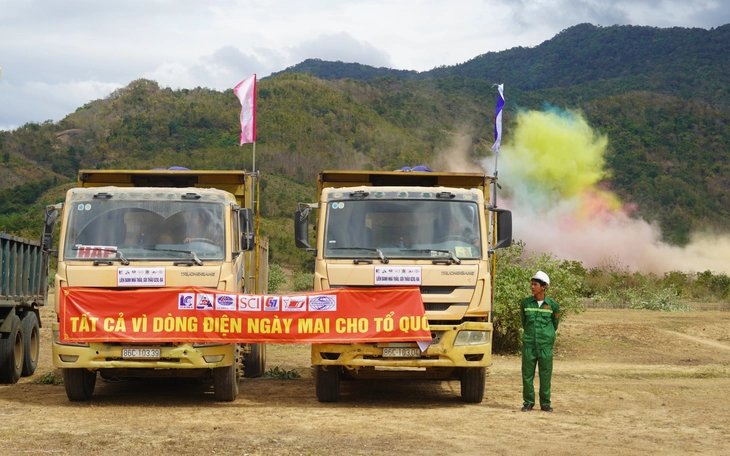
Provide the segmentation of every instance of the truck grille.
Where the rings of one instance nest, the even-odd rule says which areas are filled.
[[[426,311],[444,311],[448,310],[451,305],[452,304],[446,303],[424,303],[424,307]]]
[[[420,289],[422,295],[449,295],[454,292],[457,287],[451,286],[421,286]]]

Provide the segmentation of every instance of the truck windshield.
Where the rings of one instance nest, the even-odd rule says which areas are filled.
[[[410,258],[421,259],[454,255],[461,259],[478,259],[482,256],[479,206],[475,201],[394,200],[341,200],[328,202],[325,235],[324,256],[330,258],[350,258],[377,257],[377,251],[381,251],[388,258]]]
[[[130,261],[139,260],[152,261],[157,260],[166,261],[192,258],[196,256],[202,260],[222,260],[224,256],[224,241],[223,204],[193,201],[125,200],[118,199],[104,200],[94,200],[79,201],[69,208],[68,221],[63,254],[65,260],[78,260],[121,259]]]

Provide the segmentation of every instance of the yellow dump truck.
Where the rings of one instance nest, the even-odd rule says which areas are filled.
[[[468,402],[482,402],[484,394],[486,371],[491,361],[494,250],[511,245],[511,212],[493,207],[490,203],[490,185],[496,184],[496,178],[473,173],[416,172],[324,171],[318,177],[318,202],[311,204],[301,203],[295,214],[295,242],[298,247],[311,249],[315,256],[314,291],[350,287],[416,286],[420,288],[432,336],[431,344],[401,343],[312,344],[311,355],[315,373],[317,398],[323,403],[339,400],[340,378],[401,378],[460,379],[462,398]],[[318,209],[315,225],[315,246],[309,247],[308,214],[311,209]]]
[[[60,312],[59,299],[61,287],[89,287],[103,289],[107,293],[144,287],[202,287],[240,293],[262,294],[266,292],[268,257],[268,242],[256,235],[255,223],[254,176],[244,171],[201,171],[182,169],[164,170],[81,170],[78,176],[78,186],[68,191],[65,202],[51,207],[61,214],[54,304],[57,316]],[[232,402],[237,396],[240,376],[255,377],[263,374],[265,367],[265,346],[258,344],[191,343],[63,342],[59,332],[59,318],[53,325],[53,364],[62,369],[67,397],[72,401],[90,400],[98,373],[103,378],[153,377],[166,376],[189,377],[212,377],[215,399]],[[163,280],[159,283],[125,282],[120,275],[154,270]]]

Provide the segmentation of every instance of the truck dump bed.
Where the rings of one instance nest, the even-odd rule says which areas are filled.
[[[17,237],[4,233],[0,233],[0,253],[2,265],[0,271],[0,307],[30,306],[34,304],[39,305],[44,305],[47,297],[47,276],[46,255],[38,241],[33,241]],[[0,318],[4,317],[0,313]]]
[[[349,171],[325,170],[318,177],[318,196],[324,187],[386,186],[423,187],[432,187],[479,188],[487,194],[486,190],[491,178],[479,173],[457,173],[435,172],[424,173],[420,172],[415,173],[398,171],[387,172],[383,171]]]
[[[98,187],[105,186],[128,187],[167,187],[182,188],[186,187],[205,188],[215,188],[229,192],[235,196],[240,207],[253,207],[252,195],[253,197],[251,174],[244,171],[227,171],[154,169],[152,170],[80,170],[78,176],[78,187]]]

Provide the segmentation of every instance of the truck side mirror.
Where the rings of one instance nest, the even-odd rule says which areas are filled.
[[[308,206],[295,211],[294,216],[294,232],[295,244],[297,248],[304,248],[309,249],[311,248],[308,242],[308,216],[310,209]]]
[[[249,208],[243,208],[239,210],[239,224],[241,236],[241,249],[244,251],[250,251],[254,249],[255,241],[255,234],[253,225],[254,219],[253,209]]]
[[[497,241],[493,249],[497,249],[510,247],[512,243],[512,216],[511,211],[497,208],[491,210],[496,214],[497,232]]]

